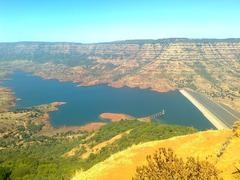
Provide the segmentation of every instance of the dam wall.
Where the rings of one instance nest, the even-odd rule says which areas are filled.
[[[210,110],[202,103],[198,101],[195,97],[186,90],[182,89],[180,90],[179,90],[181,94],[185,96],[196,108],[198,108],[201,113],[213,124],[216,128],[220,130],[221,129],[230,129],[230,127],[228,126],[219,118]]]

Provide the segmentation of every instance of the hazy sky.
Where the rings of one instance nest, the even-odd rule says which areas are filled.
[[[175,37],[202,38],[240,38],[240,0],[0,0],[0,42],[17,41],[63,41],[86,42],[98,42],[131,39],[153,39]]]

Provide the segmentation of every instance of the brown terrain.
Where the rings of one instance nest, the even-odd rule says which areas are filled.
[[[4,87],[0,87],[0,112],[5,112],[9,110],[10,109],[15,106],[15,101],[16,99],[13,92],[12,93],[11,89]]]
[[[43,129],[39,134],[47,135],[51,135],[59,133],[71,132],[88,131],[93,131],[97,130],[103,126],[107,124],[103,122],[95,122],[89,123],[85,125],[75,126],[63,126],[56,128],[52,127],[49,121],[49,117],[47,120],[48,120],[47,124],[45,125]]]
[[[122,120],[126,120],[133,119],[135,118],[131,116],[126,114],[116,113],[103,113],[98,116],[102,119],[106,119],[111,121],[114,122]]]

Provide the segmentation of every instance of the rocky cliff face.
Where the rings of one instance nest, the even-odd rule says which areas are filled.
[[[38,62],[63,62],[63,64],[71,65],[71,60],[75,61],[76,65],[82,61],[95,61],[100,59],[111,60],[125,60],[132,61],[136,60],[140,63],[156,60],[178,61],[211,60],[238,59],[240,58],[240,39],[218,40],[200,40],[178,39],[165,39],[160,40],[147,40],[125,41],[107,43],[91,44],[69,43],[26,42],[12,43],[0,43],[0,48],[1,60],[32,60]]]

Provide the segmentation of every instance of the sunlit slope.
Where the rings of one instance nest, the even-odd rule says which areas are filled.
[[[189,135],[171,138],[166,140],[148,142],[146,143],[134,146],[113,155],[109,158],[102,162],[97,164],[88,170],[84,172],[80,171],[73,177],[73,180],[80,179],[88,179],[107,180],[111,179],[120,180],[131,179],[135,172],[137,166],[141,165],[145,163],[146,155],[154,153],[158,148],[163,147],[172,148],[178,156],[185,158],[189,156],[198,157],[200,159],[204,159],[208,156],[208,160],[216,165],[218,169],[222,171],[221,176],[225,179],[233,179],[233,172],[236,171],[235,165],[240,162],[240,156],[238,156],[240,147],[240,137],[234,137],[231,130],[208,130],[210,131],[201,132]]]

